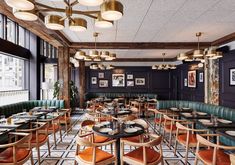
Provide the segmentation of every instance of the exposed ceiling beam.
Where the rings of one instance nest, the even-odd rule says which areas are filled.
[[[12,20],[16,22],[20,25],[41,38],[56,47],[61,46],[69,46],[71,42],[67,43],[68,40],[64,40],[63,34],[62,34],[59,32],[51,30],[46,28],[42,20],[40,19],[39,19],[36,21],[31,22],[27,21],[23,21],[18,19],[12,14],[12,10],[4,1],[0,1],[0,13],[4,14],[5,15]],[[66,45],[63,44],[65,44],[66,42]]]
[[[223,37],[216,40],[211,43],[212,46],[218,46],[223,45],[227,43],[231,42],[235,40],[235,32],[233,33],[232,33]]]
[[[96,48],[99,49],[193,49],[197,48],[197,42],[99,42],[96,44]],[[94,49],[94,42],[77,42],[75,43],[71,43],[71,47],[73,48],[82,49]],[[200,47],[203,48],[209,47],[212,44],[209,42],[200,42]]]

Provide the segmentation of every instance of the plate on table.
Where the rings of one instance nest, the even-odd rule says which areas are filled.
[[[133,128],[137,129],[137,131],[139,131],[143,129],[141,127],[137,127],[137,126]]]
[[[103,133],[107,133],[112,131],[112,129],[110,128],[103,128],[99,129],[99,132]]]
[[[235,136],[235,131],[225,131],[226,134],[233,136]]]
[[[188,107],[184,107],[181,109],[186,110],[190,110],[190,108]]]
[[[191,117],[193,115],[190,113],[180,113],[183,115],[187,117]]]
[[[126,121],[125,124],[130,125],[132,125],[136,123],[133,121]]]
[[[228,124],[232,123],[232,121],[223,119],[219,119],[216,121],[219,121],[221,123]]]
[[[198,121],[202,123],[210,123],[210,120],[204,119],[199,119]]]
[[[124,131],[127,133],[134,133],[138,131],[136,128],[126,128]]]
[[[202,115],[203,116],[207,115],[207,113],[203,112],[197,112],[198,115]]]
[[[100,123],[101,124],[104,126],[105,125],[109,125],[111,123],[109,121],[105,121]]]
[[[174,107],[169,108],[173,111],[179,111],[178,108]]]
[[[18,124],[25,123],[27,121],[23,119],[13,119],[14,124]]]
[[[2,133],[10,130],[11,129],[1,128],[0,129],[0,133]]]

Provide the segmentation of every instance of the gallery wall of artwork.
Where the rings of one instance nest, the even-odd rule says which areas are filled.
[[[171,78],[171,71],[160,71],[152,70],[151,67],[116,67],[112,70],[91,70],[88,68],[86,68],[86,76],[91,78],[86,80],[87,88],[87,92],[120,92],[129,93],[133,92],[133,93],[137,92],[142,93],[156,93],[160,99],[169,99],[172,97],[171,93],[172,89]]]

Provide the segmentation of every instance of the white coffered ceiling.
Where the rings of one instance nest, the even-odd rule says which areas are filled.
[[[120,0],[124,6],[124,15],[122,19],[115,23],[114,27],[109,29],[99,29],[94,27],[94,20],[87,18],[88,22],[88,30],[85,32],[73,32],[67,29],[63,30],[62,33],[72,42],[90,42],[94,41],[93,32],[96,31],[100,33],[98,40],[100,42],[196,42],[195,32],[203,32],[203,36],[201,37],[201,41],[210,42],[234,32],[235,22],[235,0]],[[121,51],[121,56],[130,58],[136,54],[148,57],[161,57],[162,51],[168,51],[170,55],[175,57],[181,50],[123,50]],[[51,6],[60,7],[64,7],[63,1],[59,0],[54,0],[50,1],[46,0],[37,0],[37,1]],[[85,7],[80,5],[76,5],[75,9],[84,10],[100,9],[96,7]],[[183,53],[189,50],[182,50]]]

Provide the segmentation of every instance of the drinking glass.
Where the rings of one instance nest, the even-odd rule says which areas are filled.
[[[1,115],[0,117],[1,121],[1,123],[5,123],[5,115]]]
[[[27,111],[27,109],[23,109],[23,112],[26,113]]]

